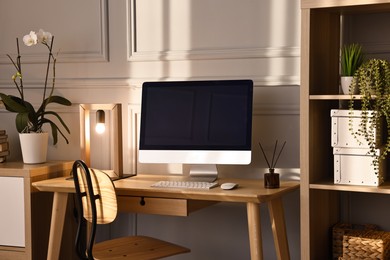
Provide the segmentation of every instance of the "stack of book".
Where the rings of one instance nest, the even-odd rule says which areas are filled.
[[[0,128],[0,163],[7,161],[6,160],[6,158],[9,154],[9,150],[8,135],[7,135],[5,130],[1,130]]]

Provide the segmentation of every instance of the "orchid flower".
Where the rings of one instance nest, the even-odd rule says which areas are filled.
[[[33,31],[29,31],[31,32],[23,37],[23,41],[26,46],[30,46],[35,45],[38,43],[38,38],[35,32]]]
[[[38,33],[37,32],[37,36],[38,42],[39,42],[43,44],[48,44],[48,46],[51,42],[52,38],[52,34],[50,32],[46,32],[41,29],[40,29]]]

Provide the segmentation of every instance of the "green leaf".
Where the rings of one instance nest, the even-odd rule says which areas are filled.
[[[49,99],[48,103],[56,103],[67,106],[71,106],[72,104],[69,100],[63,97],[59,96],[50,96],[52,97],[48,98]]]
[[[58,128],[55,123],[54,123],[49,120],[48,120],[51,126],[53,141],[53,145],[56,145],[58,141]],[[67,142],[68,143],[67,139],[65,138]]]
[[[57,144],[58,140],[58,131],[61,135],[65,140],[68,145],[69,143],[69,141],[64,134],[57,126],[54,122],[49,119],[45,118],[44,119],[44,123],[48,123],[50,124],[53,138],[53,143],[54,145]]]
[[[46,98],[41,105],[42,106],[38,109],[38,113],[46,110],[46,106],[51,103],[55,103],[66,106],[71,106],[72,104],[69,100],[63,97],[59,96],[51,96],[47,98]]]
[[[65,128],[68,133],[70,133],[70,131],[68,127],[61,117],[55,112],[51,111],[47,111],[43,113],[45,114],[43,115],[52,115],[56,117],[60,122],[63,127]]]
[[[16,115],[16,119],[15,119],[17,131],[20,133],[22,133],[28,130],[29,118],[29,113],[27,112],[23,113],[19,113]]]
[[[25,106],[23,100],[20,99],[20,98],[10,95],[6,95],[2,93],[0,93],[1,100],[2,100],[7,110],[11,112],[21,113],[28,112],[28,110]]]

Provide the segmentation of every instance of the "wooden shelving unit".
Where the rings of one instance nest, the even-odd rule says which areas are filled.
[[[341,208],[340,199],[341,192],[352,192],[390,194],[390,183],[388,182],[379,187],[340,185],[333,184],[333,151],[331,145],[331,123],[330,110],[340,108],[340,103],[350,99],[349,95],[339,95],[339,53],[341,38],[340,21],[341,15],[357,15],[367,13],[390,13],[390,1],[368,0],[301,0],[301,47],[301,63],[300,130],[301,198],[301,259],[332,259],[331,240],[331,227],[341,220],[340,215]],[[361,97],[355,96],[356,100]]]

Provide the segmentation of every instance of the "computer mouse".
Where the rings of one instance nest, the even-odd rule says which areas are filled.
[[[230,190],[235,188],[239,185],[236,183],[224,183],[220,185],[221,189],[228,190]]]

